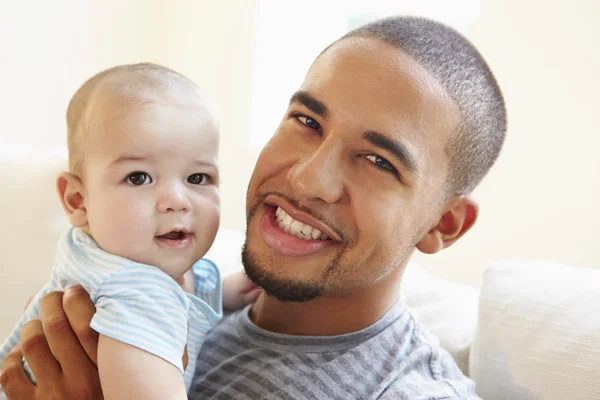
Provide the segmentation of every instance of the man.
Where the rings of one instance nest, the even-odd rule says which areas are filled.
[[[247,275],[265,291],[253,306],[228,316],[210,333],[201,350],[190,398],[425,399],[476,398],[473,382],[463,376],[450,357],[407,310],[398,290],[404,270],[414,249],[433,254],[453,244],[473,226],[479,210],[469,195],[495,162],[503,142],[506,128],[505,108],[500,90],[489,68],[474,47],[452,29],[431,21],[413,18],[393,18],[372,23],[349,33],[326,49],[313,63],[299,91],[292,96],[288,110],[275,134],[260,155],[247,194],[247,238],[242,257]],[[20,368],[20,353],[15,352],[3,367],[2,385],[13,400],[53,393],[59,398],[101,398],[95,366],[95,337],[88,325],[94,311],[83,293],[76,289],[64,296],[55,293],[44,301],[41,322],[31,322],[23,331],[21,351],[33,369],[38,363],[37,388],[31,385]]]

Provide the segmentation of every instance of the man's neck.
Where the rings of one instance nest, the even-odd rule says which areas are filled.
[[[348,293],[324,296],[312,301],[302,303],[290,302],[282,302],[272,297],[262,294],[253,306],[250,313],[251,320],[258,326],[269,331],[286,334],[320,336],[338,335],[358,331],[371,325],[381,318],[396,302],[400,295],[400,282],[404,270],[403,266],[398,268],[375,284],[366,288],[355,289]]]

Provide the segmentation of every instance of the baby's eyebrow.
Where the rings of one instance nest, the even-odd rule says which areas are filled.
[[[155,157],[151,156],[122,155],[110,163],[108,166],[109,167],[128,162],[137,162],[150,161]],[[219,170],[219,163],[215,160],[209,160],[197,158],[192,160],[193,164],[200,166],[209,167]]]
[[[214,162],[216,161],[211,161],[199,159],[195,159],[193,162],[196,164],[213,167],[218,168],[218,163]]]
[[[149,157],[145,156],[141,156],[123,155],[125,156],[121,156],[112,162],[111,161],[111,165],[117,164],[129,161],[144,161],[148,160]]]

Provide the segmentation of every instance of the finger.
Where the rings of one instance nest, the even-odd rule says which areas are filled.
[[[242,282],[243,290],[251,290],[259,287],[258,285],[249,279],[247,275],[243,272],[240,272],[240,274]]]
[[[188,345],[184,346],[184,351],[182,359],[182,363],[184,371],[185,371],[188,365],[189,361],[189,359],[187,350],[187,346]]]
[[[23,368],[22,361],[23,354],[22,353],[19,345],[17,345],[3,360],[0,372],[0,385],[4,391],[8,399],[12,400],[29,399],[34,398],[35,392],[35,386],[26,374]]]
[[[82,360],[87,361],[87,357],[84,350],[77,337],[70,325],[69,321],[63,308],[63,292],[51,292],[43,297],[40,304],[40,315],[42,326],[50,348],[63,370],[70,368],[80,369],[82,366]]]
[[[75,333],[80,343],[88,357],[96,366],[97,364],[98,333],[91,328],[90,324],[95,313],[96,309],[88,294],[82,286],[75,286],[67,289],[63,297],[63,306],[71,327]]]
[[[246,304],[255,302],[258,297],[263,291],[260,287],[258,287],[245,294],[244,295],[244,299],[246,302]]]
[[[37,382],[50,382],[60,378],[61,373],[61,369],[59,364],[55,358],[49,346],[40,320],[32,320],[23,325],[20,332],[21,350],[25,359],[28,363],[31,370]]]
[[[257,288],[250,291],[243,293],[241,293],[234,297],[229,301],[223,305],[224,309],[233,310],[239,309],[244,307],[250,304],[255,302],[258,297],[264,290]]]

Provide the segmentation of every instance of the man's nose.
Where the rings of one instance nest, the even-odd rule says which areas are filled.
[[[158,211],[162,213],[171,212],[189,211],[191,207],[191,204],[187,195],[184,185],[176,183],[172,183],[166,184],[160,189],[160,194],[157,206]]]
[[[287,177],[290,182],[295,195],[300,199],[309,200],[319,199],[330,204],[339,201],[344,192],[344,187],[342,159],[342,144],[338,142],[333,138],[328,138],[320,144],[319,148],[314,153],[308,154],[300,159],[288,172]]]

